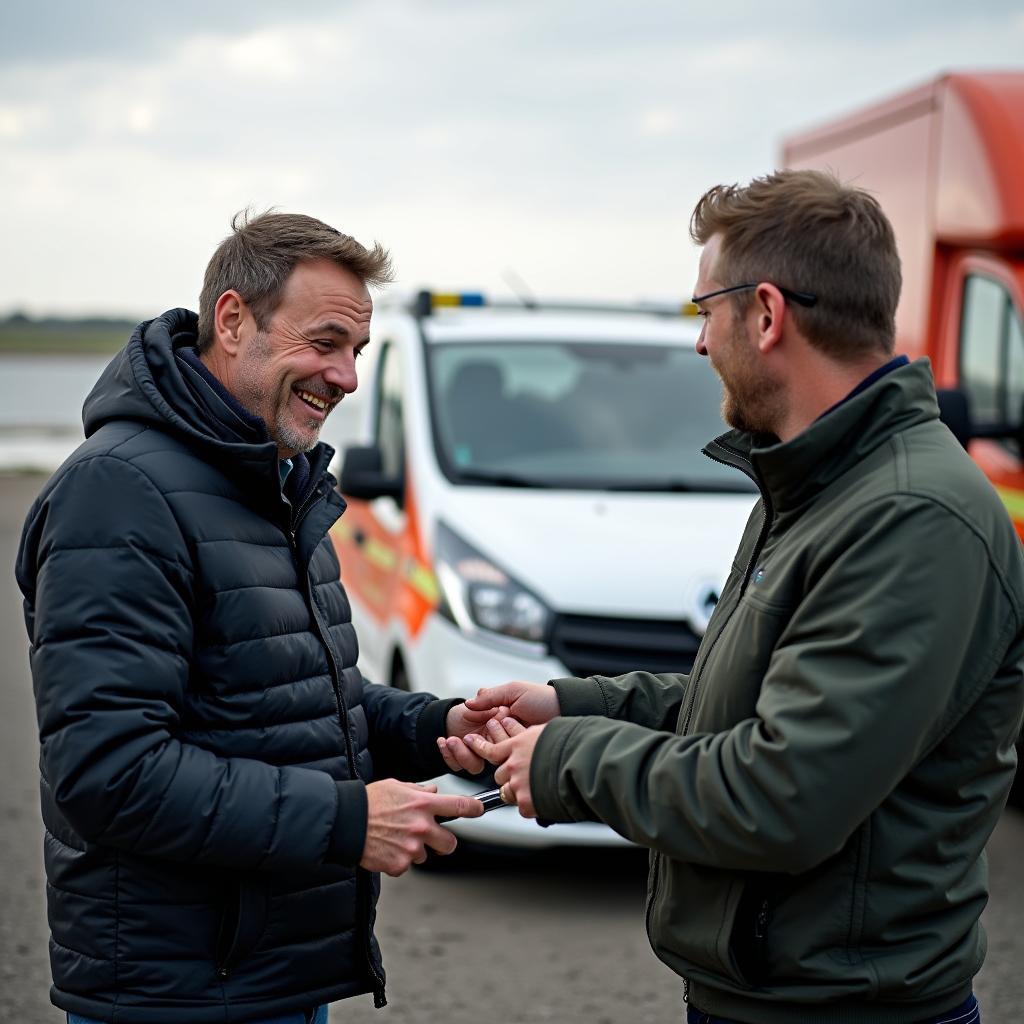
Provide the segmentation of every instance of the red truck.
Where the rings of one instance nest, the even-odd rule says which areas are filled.
[[[897,314],[897,348],[911,357],[930,357],[944,418],[991,480],[1024,538],[1024,191],[1024,72],[946,74],[924,85],[783,141],[782,162],[786,167],[827,169],[875,194],[894,225],[903,268],[903,291]]]

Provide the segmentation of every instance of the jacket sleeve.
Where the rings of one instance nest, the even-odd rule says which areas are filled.
[[[75,465],[34,506],[23,535],[18,574],[25,600],[40,737],[42,775],[58,808],[77,833],[92,842],[158,858],[252,869],[277,870],[360,856],[361,851],[346,850],[335,834],[338,815],[365,815],[365,791],[361,783],[336,783],[325,772],[221,756],[179,738],[194,636],[195,601],[191,555],[165,498],[137,466],[113,456],[102,454]]]
[[[445,723],[448,710],[454,705],[462,703],[461,699],[438,700],[428,693],[410,693],[380,684],[365,683],[363,694],[363,703],[369,726],[369,747],[373,761],[375,779],[394,778],[406,781],[419,781],[445,774],[448,770],[436,746],[436,739],[445,734]]]
[[[796,607],[769,660],[754,716],[721,733],[678,736],[601,718],[556,719],[544,728],[532,759],[531,788],[539,816],[550,821],[603,820],[625,836],[677,859],[724,868],[798,873],[832,856],[918,762],[943,739],[988,684],[1003,688],[1007,712],[1019,704],[1020,665],[1013,680],[996,672],[1021,626],[1021,615],[1000,573],[1021,568],[994,565],[984,540],[958,518],[923,498],[909,507],[871,508],[818,555],[818,578]],[[703,678],[701,687],[719,685],[715,678]]]
[[[563,678],[550,681],[558,695],[561,715],[571,717],[594,715],[630,722],[652,729],[673,731],[687,691],[688,678],[686,674],[653,674],[648,672],[634,671],[617,677]]]

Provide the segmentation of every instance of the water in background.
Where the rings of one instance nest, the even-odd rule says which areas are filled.
[[[72,356],[63,355],[42,356],[4,355],[0,357],[0,470],[53,472],[84,439],[81,411],[85,399],[112,356],[106,355]],[[322,435],[324,440],[338,449],[355,441],[359,423],[361,402],[350,396],[329,416]]]

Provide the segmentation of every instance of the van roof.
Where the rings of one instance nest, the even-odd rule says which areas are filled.
[[[649,344],[695,344],[700,330],[699,323],[690,318],[618,313],[562,313],[527,311],[520,313],[508,311],[493,312],[455,310],[423,321],[424,334],[429,343],[444,343],[489,340],[499,341],[562,340]]]
[[[702,323],[695,317],[642,312],[606,311],[560,311],[545,309],[480,307],[437,309],[432,315],[419,319],[425,340],[431,344],[490,341],[575,341],[601,343],[695,345]],[[382,321],[388,313],[382,309]]]

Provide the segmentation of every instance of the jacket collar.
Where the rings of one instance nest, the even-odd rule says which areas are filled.
[[[832,409],[792,440],[783,443],[771,435],[759,435],[733,430],[715,439],[703,451],[709,457],[737,467],[752,477],[777,511],[798,507],[824,489],[898,432],[939,417],[929,360],[920,359],[912,363],[897,367]]]

